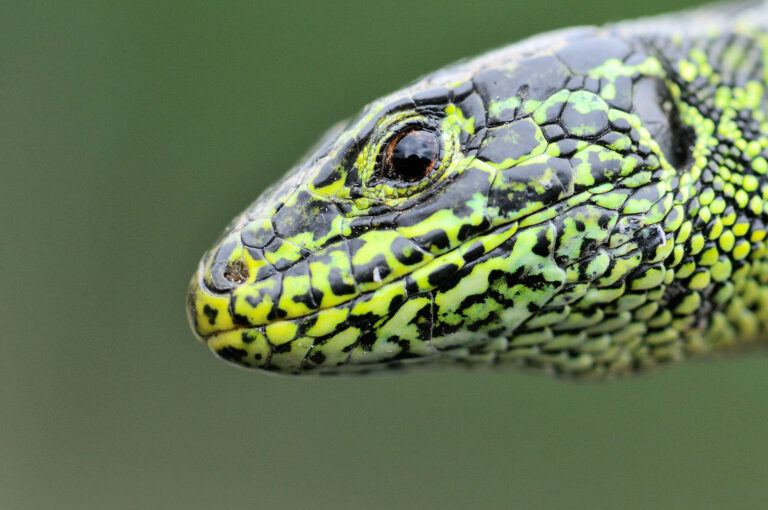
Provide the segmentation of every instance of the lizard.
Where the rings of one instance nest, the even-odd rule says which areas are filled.
[[[289,374],[350,374],[389,368],[465,365],[476,367],[528,367],[563,376],[596,378],[641,372],[672,362],[762,342],[768,330],[768,120],[766,116],[768,73],[768,4],[754,3],[710,7],[674,15],[545,33],[443,68],[364,107],[358,115],[333,127],[305,158],[231,222],[215,246],[204,255],[190,285],[186,306],[193,332],[224,360],[242,366]]]

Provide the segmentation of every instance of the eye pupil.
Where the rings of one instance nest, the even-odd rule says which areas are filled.
[[[424,178],[434,166],[439,155],[439,146],[437,136],[434,132],[422,130],[413,130],[391,140],[386,150],[384,165],[384,177],[391,180],[405,182],[415,182]]]

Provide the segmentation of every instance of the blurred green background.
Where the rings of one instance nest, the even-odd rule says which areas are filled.
[[[121,2],[78,0],[51,2],[5,0],[0,6],[0,204],[2,273],[0,319],[4,333],[0,348],[0,508],[330,508],[760,508],[768,498],[768,371],[764,354],[752,353],[715,362],[694,362],[645,377],[604,384],[573,385],[527,374],[449,371],[344,379],[296,379],[242,371],[215,359],[190,333],[183,310],[187,283],[200,257],[230,219],[297,160],[327,126],[356,112],[363,104],[445,64],[547,29],[629,18],[694,5],[691,1],[614,2],[527,2],[353,3],[166,0]]]

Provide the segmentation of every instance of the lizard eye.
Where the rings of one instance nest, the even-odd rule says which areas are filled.
[[[387,143],[384,154],[383,165],[383,177],[389,180],[402,183],[413,183],[424,179],[434,167],[440,154],[440,142],[436,133],[432,131],[421,129],[413,129],[399,133]]]

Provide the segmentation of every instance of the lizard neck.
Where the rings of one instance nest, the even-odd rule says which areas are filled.
[[[727,33],[690,40],[656,40],[652,43],[667,73],[667,82],[683,128],[688,133],[686,162],[667,180],[667,188],[673,196],[672,226],[675,246],[665,264],[675,272],[664,296],[676,328],[684,333],[688,350],[704,350],[765,337],[768,329],[768,256],[765,239],[768,207],[768,123],[766,119],[766,71],[763,64],[767,38],[756,31],[752,33]]]

